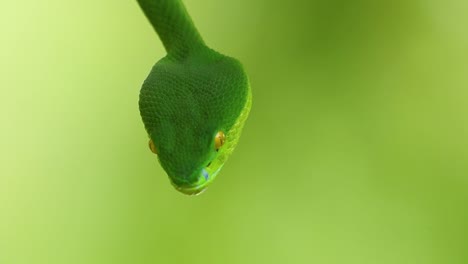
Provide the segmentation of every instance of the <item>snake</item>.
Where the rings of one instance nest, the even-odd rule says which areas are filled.
[[[155,63],[142,85],[139,96],[139,109],[144,126],[149,138],[149,147],[168,176],[172,185],[183,194],[194,195],[202,193],[215,179],[221,169],[235,149],[252,106],[252,94],[249,79],[243,66],[238,60],[215,51],[206,44],[194,24],[182,0],[137,0],[140,7],[159,37],[167,54]]]

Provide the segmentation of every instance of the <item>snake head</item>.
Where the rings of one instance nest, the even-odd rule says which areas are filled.
[[[250,110],[251,102],[251,93],[248,79],[242,66],[237,60],[220,54],[206,47],[194,51],[182,60],[174,58],[169,55],[157,62],[142,86],[139,103],[140,111],[144,124],[150,138],[150,149],[157,154],[159,162],[166,172],[175,188],[183,193],[192,195],[201,193],[215,178],[235,148]]]

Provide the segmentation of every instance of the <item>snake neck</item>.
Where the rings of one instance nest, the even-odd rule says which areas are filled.
[[[169,56],[177,60],[182,60],[188,56],[193,51],[205,46],[204,42],[189,15],[184,5],[181,0],[137,0],[141,8],[159,36]]]

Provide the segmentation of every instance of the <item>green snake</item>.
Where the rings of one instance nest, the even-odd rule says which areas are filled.
[[[238,60],[221,54],[208,47],[195,27],[181,0],[137,0],[141,8],[161,39],[167,54],[155,64],[142,86],[139,99],[140,114],[149,137],[149,146],[152,152],[156,154],[159,162],[168,175],[173,186],[182,193],[192,195],[200,193],[214,180],[239,141],[242,129],[250,111],[252,99],[249,81],[242,65]]]

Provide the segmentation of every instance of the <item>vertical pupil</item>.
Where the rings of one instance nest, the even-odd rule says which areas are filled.
[[[216,134],[215,139],[215,145],[217,151],[224,143],[225,141],[225,136],[223,132],[221,131],[220,131]]]
[[[157,154],[157,151],[153,141],[150,139],[148,145],[149,143],[149,147],[151,151],[155,154]]]

